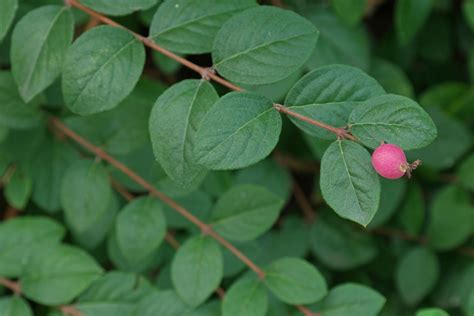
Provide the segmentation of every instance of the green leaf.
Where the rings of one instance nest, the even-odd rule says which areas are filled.
[[[335,12],[343,21],[349,25],[354,25],[360,22],[364,15],[367,3],[367,0],[354,0],[350,1],[344,0],[331,0],[331,5]]]
[[[402,256],[396,270],[396,282],[398,290],[403,300],[409,305],[415,305],[422,301],[425,296],[431,292],[435,285],[438,279],[440,270],[438,260],[435,254],[427,248],[419,247],[415,247]]]
[[[256,5],[255,0],[229,0],[225,1],[217,0],[202,0],[197,2],[192,0],[175,0],[173,1],[166,1],[159,7],[154,16],[150,28],[150,38],[159,45],[169,50],[180,53],[197,54],[211,52],[215,36],[224,23],[232,16],[246,9]]]
[[[210,196],[206,193],[200,190],[196,190],[191,193],[181,196],[174,197],[178,204],[187,209],[188,211],[202,221],[207,222],[209,217],[210,212],[213,204],[213,201]],[[190,230],[196,229],[195,225],[185,218],[174,209],[167,205],[163,204],[164,211],[168,227],[182,229],[182,228]]]
[[[379,206],[380,190],[380,183],[378,177],[371,164],[371,157],[367,150],[360,145],[354,142],[345,140],[342,141],[338,140],[330,145],[323,157],[321,163],[321,168],[320,185],[322,194],[325,200],[332,209],[340,216],[356,222],[365,226],[372,220]]]
[[[194,149],[196,145],[197,137],[197,130],[204,118],[219,97],[212,85],[206,81],[200,80],[185,80],[172,86],[159,97],[153,107],[150,118],[150,132],[154,153],[157,160],[163,168],[168,176],[175,182],[183,186],[188,186],[197,179],[202,179],[206,173],[206,169],[196,163],[194,156]]]
[[[18,209],[23,210],[26,206],[30,198],[32,189],[32,181],[29,175],[22,170],[17,168],[10,179],[5,188],[5,197],[8,203],[12,206]]]
[[[78,302],[82,303],[101,302],[124,302],[128,303],[137,302],[147,295],[154,289],[154,288],[146,278],[138,274],[119,271],[111,271],[94,281],[88,289],[78,298]]]
[[[462,7],[463,13],[465,18],[472,30],[474,30],[474,1],[470,0],[464,0],[463,3]],[[1,40],[1,35],[0,38]]]
[[[396,64],[384,59],[377,58],[372,61],[371,70],[371,74],[380,84],[388,93],[396,94],[412,98],[414,97],[414,88],[410,80],[401,68]]]
[[[308,61],[307,65],[311,70],[322,66],[334,64],[343,64],[350,65],[368,72],[370,64],[370,45],[369,37],[366,31],[363,27],[350,27],[343,22],[329,10],[321,7],[316,7],[305,11],[307,17],[317,28],[320,32],[320,37],[313,54]]]
[[[365,102],[371,98],[385,94],[383,88],[372,78],[357,68],[341,65],[330,65],[315,70],[307,74],[296,83],[289,92],[285,101],[285,105],[295,112],[337,127],[345,127],[349,122],[349,115],[356,106]],[[335,139],[335,134],[300,120],[290,117],[292,122],[308,134],[322,138],[329,139]]]
[[[11,297],[4,297],[0,299],[0,315],[5,316],[33,316],[33,313],[28,303],[24,299],[19,296],[15,296]]]
[[[52,245],[60,241],[65,235],[65,229],[57,222],[45,217],[35,216],[24,216],[12,219],[2,223],[0,226],[0,275],[4,277],[19,277],[23,272],[24,267],[31,257],[38,249],[42,251],[44,248],[48,248]]]
[[[419,0],[415,1],[409,0],[397,0],[395,11],[395,24],[399,42],[403,45],[405,45],[412,41],[425,23],[430,15],[434,0]]]
[[[216,36],[212,53],[214,66],[220,74],[229,80],[246,84],[263,84],[275,82],[285,78],[290,74],[297,71],[307,61],[314,49],[318,36],[318,31],[310,22],[293,12],[270,6],[260,6],[245,11],[228,20],[219,31]]]
[[[472,143],[472,138],[469,129],[459,120],[448,116],[442,112],[436,107],[434,107],[427,110],[434,121],[438,131],[438,137],[428,146],[421,149],[408,152],[407,155],[409,159],[421,159],[424,165],[437,169],[445,169],[453,166],[462,156],[468,150]]]
[[[474,192],[474,181],[471,180],[474,179],[474,154],[472,154],[466,158],[461,164],[458,169],[457,174],[458,177],[461,184],[466,188]]]
[[[126,256],[121,250],[118,245],[116,238],[116,234],[113,230],[108,234],[107,245],[107,250],[108,256],[115,266],[119,269],[123,271],[132,272],[144,272],[150,269],[159,265],[162,258],[159,258],[163,255],[159,251],[151,253],[149,256],[140,261],[135,260],[132,262],[129,261]]]
[[[158,249],[165,236],[166,230],[166,224],[161,205],[154,197],[143,197],[134,200],[127,205],[120,213],[117,217],[115,227],[116,238],[118,246],[128,261],[132,262],[136,261],[140,262]]]
[[[378,255],[378,250],[374,241],[370,236],[359,229],[357,229],[350,223],[339,218],[331,213],[326,213],[326,215],[321,215],[313,225],[310,230],[311,235],[310,239],[312,252],[318,260],[331,269],[342,271],[349,270],[359,267],[373,260]]]
[[[435,125],[428,114],[414,101],[405,97],[394,95],[387,95],[374,98],[359,106],[353,111],[350,117],[350,130],[363,144],[371,148],[375,148],[379,146],[382,141],[395,144],[406,150],[414,149],[424,147],[430,144],[437,137],[437,130]]]
[[[56,305],[68,303],[82,292],[96,279],[102,274],[102,268],[87,253],[80,249],[64,245],[58,245],[35,255],[26,267],[25,272],[20,279],[22,291],[26,297],[38,303],[46,305]]]
[[[299,258],[288,258],[282,258],[274,262],[265,269],[266,276],[264,280],[267,287],[271,290],[274,295],[287,304],[310,304],[318,301],[324,297],[327,293],[327,288],[325,280],[318,270],[312,265],[306,261]]]
[[[401,227],[409,233],[414,235],[418,235],[422,230],[425,218],[425,205],[423,193],[421,186],[415,182],[410,182],[406,195],[400,209],[398,213],[398,221]]]
[[[219,198],[212,211],[211,225],[217,233],[228,239],[238,241],[247,241],[255,239],[271,228],[279,216],[280,211],[283,206],[283,200],[278,196],[270,192],[265,188],[253,185],[236,185]]]
[[[9,72],[0,71],[0,124],[7,127],[15,129],[28,129],[39,125],[42,120],[42,115],[37,105],[38,103],[36,99],[29,103],[28,104],[23,101],[20,96],[16,85],[12,76]]]
[[[407,184],[407,182],[402,180],[397,181],[389,180],[391,179],[380,178],[381,189],[380,202],[378,209],[374,217],[368,226],[369,228],[373,228],[378,227],[384,224],[389,221],[392,216],[399,206],[405,195]]]
[[[294,215],[286,215],[279,228],[277,229],[271,230],[259,239],[258,261],[263,264],[270,263],[282,257],[305,257],[310,247],[310,235],[309,226],[301,218]],[[247,251],[243,251],[248,254],[253,255]]]
[[[61,186],[61,203],[65,211],[66,222],[78,232],[82,232],[86,230],[96,222],[107,210],[112,193],[107,172],[101,163],[88,160],[77,160],[69,167],[64,175]]]
[[[140,301],[138,306],[133,316],[177,316],[188,315],[192,310],[192,308],[185,304],[175,292],[171,290],[167,290],[154,293],[149,295]]]
[[[287,201],[289,197],[291,190],[292,181],[291,176],[287,169],[284,168],[272,159],[267,159],[249,167],[238,171],[235,176],[235,184],[255,184],[264,187],[284,200]]]
[[[424,309],[417,311],[416,316],[449,316],[449,314],[443,310],[442,310],[438,308],[427,308],[425,309]]]
[[[73,44],[68,52],[64,67],[62,79],[62,88],[66,105],[72,112],[82,115],[88,115],[109,110],[117,106],[133,89],[141,75],[145,60],[145,51],[143,45],[132,35],[125,30],[109,26],[99,26],[81,35]]]
[[[207,236],[201,236],[190,239],[179,248],[173,259],[171,269],[171,276],[173,284],[178,294],[184,302],[191,306],[197,306],[204,302],[220,284],[223,276],[223,260],[221,251],[217,243],[211,238]]]
[[[265,316],[268,308],[268,302],[267,291],[260,280],[249,278],[244,278],[237,281],[230,287],[225,296],[222,305],[222,316]]]
[[[48,137],[35,154],[35,158],[31,160],[30,172],[33,184],[32,200],[43,209],[51,213],[59,211],[61,207],[60,200],[60,196],[61,182],[67,169],[73,162],[79,158],[77,152],[67,143],[54,137]]]
[[[144,277],[131,273],[112,271],[93,282],[89,288],[79,297],[78,301],[74,306],[85,315],[90,316],[113,316],[117,315],[126,316],[133,316],[137,303],[143,298],[153,291],[154,289]]]
[[[470,236],[472,224],[470,220],[474,211],[472,207],[469,203],[469,194],[460,188],[455,186],[447,186],[439,191],[433,199],[430,214],[427,233],[430,244],[436,249],[442,251],[452,249],[462,244]]]
[[[373,316],[378,315],[386,300],[382,295],[369,287],[353,283],[344,283],[333,288],[318,306],[318,310],[321,316],[345,316],[349,315],[354,316]]]
[[[1,42],[7,33],[9,29],[9,28],[13,21],[18,7],[18,0],[4,0],[2,3],[2,10],[0,13],[0,42]]]
[[[195,156],[198,162],[208,168],[216,170],[229,169],[237,169],[245,167],[257,162],[268,156],[278,142],[282,124],[280,115],[273,107],[270,100],[262,96],[249,92],[243,93],[234,92],[226,95],[217,101],[204,118],[197,132],[195,148]]]
[[[57,6],[44,6],[29,12],[16,25],[12,33],[11,54],[12,74],[18,86],[20,94],[25,101],[28,102],[45,89],[52,84],[55,79],[60,75],[67,50],[71,43],[73,38],[74,26],[74,20],[70,8]],[[36,36],[30,36],[33,29]]]
[[[116,16],[127,15],[135,11],[139,11],[148,9],[158,3],[158,0],[81,0],[82,4],[91,8],[97,11],[110,15]]]
[[[77,231],[73,228],[71,228],[71,233],[75,242],[82,247],[88,250],[94,250],[98,248],[107,236],[109,232],[113,227],[115,220],[117,214],[120,207],[119,201],[115,194],[112,194],[109,200],[109,204],[106,212],[101,215],[96,221],[89,226],[87,230],[81,231]]]
[[[140,81],[131,94],[124,99],[116,108],[108,111],[84,117],[76,116],[68,117],[64,122],[76,132],[106,151],[114,155],[124,155],[136,150],[144,145],[149,146],[149,132],[147,127],[151,109],[153,104],[161,91],[161,84],[150,81]]]

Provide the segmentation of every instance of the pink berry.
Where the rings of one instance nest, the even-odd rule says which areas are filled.
[[[393,144],[382,144],[376,148],[372,155],[372,164],[378,174],[385,178],[392,179],[397,179],[405,175],[408,165],[407,160],[404,152],[401,148]]]

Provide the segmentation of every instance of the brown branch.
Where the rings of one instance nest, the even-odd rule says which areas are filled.
[[[21,293],[21,286],[19,282],[12,281],[8,279],[1,277],[0,278],[0,285],[1,285],[15,293],[16,295],[20,295]]]
[[[303,173],[310,173],[312,174],[318,172],[320,168],[318,163],[310,161],[306,161],[300,160],[292,156],[287,154],[283,154],[283,153],[275,149],[273,156],[277,163],[286,168],[296,172]]]
[[[195,225],[201,230],[203,234],[209,235],[234,254],[261,278],[264,278],[265,274],[263,270],[259,267],[245,255],[215,232],[210,226],[200,220],[171,198],[155,188],[155,187],[129,168],[100,148],[94,145],[70,129],[58,119],[53,117],[51,119],[51,123],[68,137],[74,140],[86,149],[107,162],[125,174],[131,179],[148,191],[151,194],[157,197],[166,204],[172,208],[182,216]]]
[[[86,31],[93,28],[97,26],[101,23],[101,21],[95,17],[91,17],[87,23],[84,28],[84,31]]]
[[[308,223],[313,223],[316,218],[316,213],[309,201],[306,197],[304,192],[298,182],[293,177],[293,192],[295,199],[297,203],[300,207],[304,214],[305,218]]]
[[[71,305],[61,305],[60,307],[59,305],[59,310],[63,313],[67,315],[74,316],[84,316],[80,311],[73,306]]]
[[[176,61],[186,67],[200,74],[203,79],[212,80],[234,91],[244,91],[244,89],[222,78],[209,68],[199,66],[182,57],[177,55],[153,42],[152,38],[148,38],[129,29],[107,17],[83,5],[76,0],[65,0],[66,4],[76,8],[99,20],[100,21],[105,24],[122,29],[128,32],[141,42],[146,46]],[[345,138],[355,140],[355,137],[349,133],[343,128],[337,128],[325,123],[317,121],[294,112],[288,109],[284,106],[280,104],[274,104],[274,108],[281,113],[292,116],[296,118],[334,133],[340,138]]]
[[[381,227],[370,230],[365,232],[372,232],[376,234],[392,238],[395,238],[403,240],[415,242],[421,245],[425,245],[429,243],[428,238],[423,236],[416,236],[404,231],[395,228],[385,227]],[[454,250],[456,252],[463,255],[474,258],[474,248],[469,247],[465,246],[462,246]]]
[[[4,214],[3,219],[6,220],[13,218],[14,218],[20,215],[20,210],[19,210],[12,206],[7,206],[7,207]]]
[[[341,128],[334,127],[330,125],[310,118],[295,112],[280,104],[273,104],[274,108],[281,113],[294,117],[300,120],[310,124],[327,130],[335,134],[339,138],[348,139],[356,141],[356,138],[345,129]]]

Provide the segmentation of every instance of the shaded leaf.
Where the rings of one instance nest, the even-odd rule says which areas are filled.
[[[132,35],[125,30],[109,26],[98,26],[81,35],[73,44],[68,52],[64,67],[62,79],[62,89],[66,105],[72,112],[82,115],[88,115],[109,110],[115,107],[132,91],[142,72],[145,60],[145,51],[143,45]]]
[[[310,22],[293,12],[270,6],[260,6],[245,11],[228,20],[219,31],[216,36],[212,53],[214,66],[220,74],[229,80],[246,84],[262,84],[275,82],[285,78],[290,74],[298,70],[307,61],[314,49],[318,36],[318,31]]]
[[[281,118],[278,112],[274,109],[270,100],[262,96],[248,92],[244,93],[234,92],[226,95],[217,101],[204,118],[197,132],[195,150],[195,156],[198,162],[208,168],[215,170],[243,168],[259,161],[268,156],[278,142],[281,129]]]
[[[174,287],[181,299],[191,306],[197,306],[204,302],[220,284],[223,274],[223,262],[221,250],[216,242],[211,238],[207,236],[199,236],[188,240],[185,244],[179,248],[172,262],[171,271],[171,275]]]
[[[186,186],[198,179],[202,179],[206,173],[206,169],[196,163],[194,155],[194,150],[197,144],[197,130],[206,115],[219,97],[211,84],[206,81],[200,80],[185,80],[172,86],[159,97],[154,106],[150,118],[150,134],[154,153],[156,158],[167,174],[171,179],[182,186]]]
[[[308,304],[316,302],[322,298],[327,294],[327,288],[325,280],[317,269],[313,265],[302,259],[298,258],[282,258],[274,262],[265,269],[266,276],[264,281],[266,285],[279,299],[288,304]]]
[[[339,141],[332,143],[326,151],[321,162],[321,170],[320,185],[322,194],[325,200],[332,209],[340,216],[356,222],[365,226],[372,220],[379,206],[380,190],[380,185],[378,177],[371,165],[371,156],[362,146],[354,142],[345,140]]]
[[[255,239],[269,229],[276,221],[283,206],[283,202],[281,198],[262,187],[251,185],[236,185],[219,198],[212,211],[211,225],[217,233],[230,240],[243,241],[247,241]]]
[[[414,101],[405,97],[394,95],[386,95],[374,98],[356,108],[352,113],[350,117],[350,130],[363,144],[371,148],[375,148],[379,146],[382,141],[398,145],[405,150],[420,148],[428,145],[437,137],[437,130],[435,125],[428,114]]]
[[[195,54],[211,52],[215,36],[224,23],[231,17],[239,12],[256,5],[255,0],[229,0],[225,1],[215,0],[202,0],[198,2],[191,0],[174,0],[172,1],[165,1],[158,9],[154,15],[150,28],[150,38],[159,45],[174,52],[183,53]]]
[[[73,16],[69,7],[65,6],[44,6],[29,12],[16,25],[12,33],[11,54],[12,74],[18,86],[20,94],[25,101],[29,102],[39,93],[52,84],[55,79],[60,75],[67,50],[72,41],[74,28],[74,23]],[[33,28],[35,31],[35,36],[31,36]]]

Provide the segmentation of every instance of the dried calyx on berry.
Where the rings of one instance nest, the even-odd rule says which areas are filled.
[[[421,163],[421,161],[417,160],[412,163],[408,163],[404,152],[401,148],[396,145],[392,144],[387,144],[383,142],[380,146],[375,149],[372,155],[372,164],[374,168],[378,174],[385,178],[392,179],[396,179],[400,178],[405,175],[410,179],[412,171],[418,167]]]

